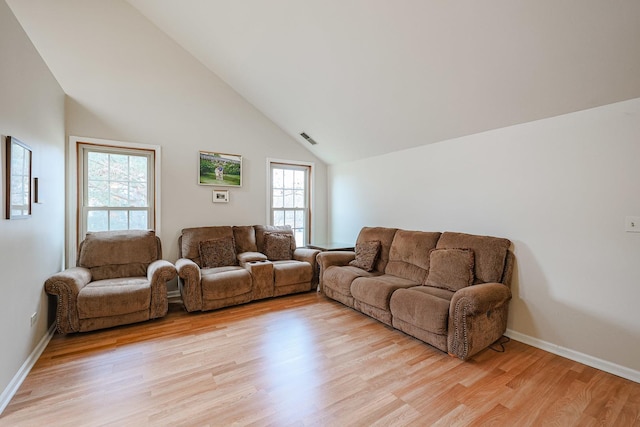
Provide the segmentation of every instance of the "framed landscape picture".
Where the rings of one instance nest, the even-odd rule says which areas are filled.
[[[238,187],[242,187],[242,156],[238,155],[204,151],[199,151],[199,184],[204,185],[227,186]]]

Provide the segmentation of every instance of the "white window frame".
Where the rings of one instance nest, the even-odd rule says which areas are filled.
[[[81,172],[83,174],[82,165],[77,161],[82,154],[81,145],[92,146],[126,150],[140,150],[153,151],[154,155],[153,169],[154,185],[154,196],[152,213],[155,233],[159,236],[161,229],[161,197],[161,147],[157,145],[144,144],[120,141],[70,136],[68,147],[68,176],[67,185],[68,203],[67,228],[68,232],[67,259],[67,267],[75,266],[78,246],[81,240],[82,221],[81,214],[82,205],[80,201],[83,196]]]
[[[88,172],[85,167],[88,163],[88,158],[90,153],[96,153],[111,154],[143,157],[147,159],[147,166],[146,171],[148,183],[155,183],[154,176],[155,151],[151,150],[133,149],[83,143],[78,144],[79,149],[78,158],[83,160],[78,165],[78,171],[79,181],[83,184],[78,186],[78,199],[81,205],[78,226],[81,239],[88,231],[88,215],[90,211],[103,211],[107,212],[118,211],[132,212],[131,211],[147,211],[147,221],[146,228],[155,230],[154,201],[154,188],[147,186],[147,195],[146,200],[147,206],[143,207],[118,207],[110,206],[98,207],[88,206],[88,200],[89,196],[88,191],[89,179]]]
[[[266,171],[266,184],[267,199],[266,208],[266,224],[272,225],[273,221],[272,208],[273,199],[272,192],[272,174],[271,170],[273,165],[279,165],[297,167],[305,167],[309,169],[307,188],[308,196],[308,210],[306,218],[307,222],[304,238],[304,245],[310,244],[315,230],[314,212],[314,203],[315,167],[315,163],[302,161],[278,159],[274,158],[267,158]]]

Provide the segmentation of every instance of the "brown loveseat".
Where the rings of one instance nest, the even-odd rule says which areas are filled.
[[[187,311],[205,311],[244,303],[255,300],[311,290],[318,286],[316,256],[320,251],[306,248],[296,248],[292,230],[289,226],[257,226],[217,226],[190,228],[183,229],[179,241],[180,258],[176,263],[183,302]]]
[[[87,233],[85,240],[80,245],[78,253],[77,266],[65,270],[50,277],[45,283],[45,292],[57,296],[56,325],[60,333],[82,332],[149,320],[164,316],[168,311],[167,282],[176,277],[176,269],[170,262],[162,260],[161,243],[153,231],[116,231]]]
[[[323,252],[317,256],[320,267],[320,288],[325,295],[419,339],[463,360],[467,359],[499,339],[506,330],[508,303],[511,298],[510,285],[514,262],[513,253],[509,250],[511,243],[508,239],[449,232],[427,232],[378,227],[364,227],[358,236],[355,252]],[[379,247],[374,258],[366,258],[366,248]],[[365,256],[355,257],[359,251]]]

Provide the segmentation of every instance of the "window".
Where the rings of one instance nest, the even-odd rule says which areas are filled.
[[[296,241],[296,245],[300,247],[308,244],[310,240],[310,232],[311,214],[310,203],[311,197],[310,185],[311,165],[309,164],[269,161],[270,204],[269,213],[269,224],[274,225],[289,225],[293,230]]]
[[[155,185],[154,174],[155,154],[154,150],[134,149],[79,143],[78,148],[78,166],[79,232],[81,241],[86,232],[99,231],[137,229],[155,229],[154,203],[155,197]]]

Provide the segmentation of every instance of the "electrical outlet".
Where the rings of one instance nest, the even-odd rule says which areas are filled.
[[[30,319],[30,323],[32,327],[36,322],[38,317],[38,312],[34,312],[31,316]]]
[[[625,231],[628,232],[640,232],[640,217],[638,216],[627,216],[625,219]]]

